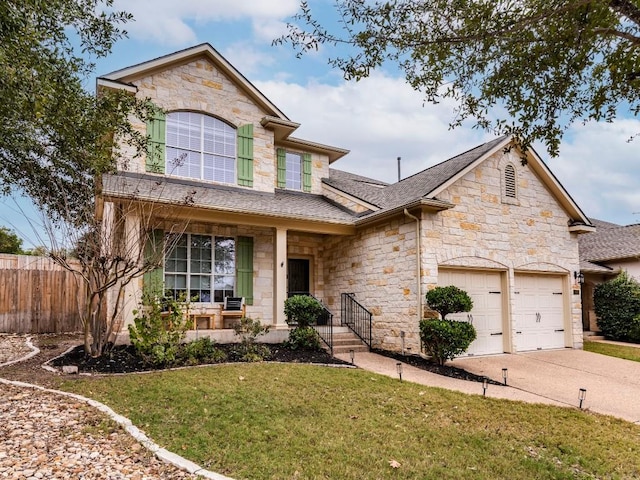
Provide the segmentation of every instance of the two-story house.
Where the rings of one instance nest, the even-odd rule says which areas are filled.
[[[153,147],[146,159],[133,159],[122,174],[105,178],[102,194],[105,204],[115,206],[124,199],[147,202],[162,181],[162,193],[155,201],[173,209],[177,203],[188,227],[164,260],[164,268],[145,277],[161,282],[166,295],[186,294],[198,309],[216,311],[227,296],[245,297],[247,315],[286,333],[284,302],[289,294],[298,292],[315,294],[334,314],[334,322],[341,323],[341,294],[350,293],[372,313],[373,346],[398,350],[402,340],[416,352],[419,346],[418,323],[425,309],[424,294],[432,286],[455,284],[470,292],[475,308],[463,318],[474,322],[479,335],[469,352],[483,354],[558,347],[581,347],[582,339],[580,295],[573,275],[579,268],[577,234],[594,230],[589,221],[534,151],[521,153],[509,137],[498,138],[392,185],[329,168],[349,151],[292,136],[299,125],[288,118],[209,44],[204,44],[99,77],[98,88],[120,88],[142,98],[148,97],[166,112],[139,129],[146,130]],[[122,329],[129,323],[145,279],[128,287]],[[212,334],[221,333],[225,325],[217,322]]]

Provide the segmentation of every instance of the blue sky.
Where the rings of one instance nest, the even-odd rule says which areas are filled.
[[[271,46],[272,40],[286,32],[285,24],[298,9],[298,0],[234,0],[115,0],[115,8],[129,10],[137,20],[126,26],[130,37],[117,43],[109,57],[97,61],[96,74],[100,75],[207,41],[233,64],[292,120],[301,124],[295,136],[352,150],[349,155],[335,163],[334,167],[390,182],[397,178],[397,156],[402,157],[402,176],[408,176],[493,138],[490,134],[470,128],[472,123],[450,131],[448,125],[453,120],[455,105],[446,101],[437,105],[423,104],[422,96],[407,86],[399,73],[393,69],[374,73],[370,78],[357,82],[347,82],[326,64],[327,55],[335,54],[324,49],[298,60],[290,46]],[[620,224],[640,223],[640,138],[628,144],[627,139],[640,132],[640,120],[631,117],[620,119],[612,124],[574,125],[566,135],[558,158],[549,158],[542,147],[536,150],[587,215]],[[25,240],[25,249],[41,243],[12,200],[0,200],[0,224],[14,228]],[[331,0],[309,1],[314,11],[327,21],[336,22]],[[27,202],[21,201],[20,205],[28,216],[37,221],[38,216],[28,208]],[[96,77],[86,79],[86,89],[93,91]]]

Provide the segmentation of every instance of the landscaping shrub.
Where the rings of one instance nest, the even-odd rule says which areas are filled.
[[[317,351],[322,348],[319,334],[313,327],[309,326],[310,327],[299,327],[295,328],[290,331],[288,340],[284,343],[286,347],[292,350],[312,350]]]
[[[442,319],[423,319],[420,323],[420,336],[425,350],[438,364],[443,365],[448,360],[460,355],[465,352],[476,337],[476,332],[474,327],[471,323]]]
[[[257,338],[268,333],[269,329],[269,325],[264,325],[258,320],[254,320],[247,317],[243,317],[234,323],[234,330],[236,335],[240,336],[241,341],[235,353],[241,361],[252,362],[267,360],[270,354],[270,350],[266,347],[257,343]]]
[[[195,365],[203,363],[218,363],[226,360],[226,353],[216,347],[215,342],[208,337],[203,337],[185,344],[180,349],[178,355],[183,362],[188,365]]]
[[[465,291],[454,286],[447,286],[443,287],[437,287],[427,292],[426,299],[430,308],[438,312],[442,318],[438,319],[431,318],[420,320],[420,335],[424,349],[438,364],[443,365],[447,361],[465,352],[476,337],[476,331],[471,323],[447,320],[446,316],[451,313],[466,312],[471,310],[473,306],[473,301]]]
[[[324,308],[320,302],[312,296],[300,295],[296,295],[285,300],[285,307],[284,311],[289,325],[293,326],[289,334],[289,338],[285,345],[292,350],[314,350],[316,351],[321,349],[321,342],[319,334],[312,325],[315,325],[319,316],[324,312]]]
[[[134,311],[134,324],[128,326],[130,340],[136,351],[147,363],[154,365],[170,365],[175,362],[180,345],[189,327],[187,319],[188,315],[182,313],[186,305],[171,298],[165,298],[159,299],[155,296],[144,294],[142,301],[142,308]]]
[[[610,339],[640,343],[640,284],[633,278],[629,276],[627,272],[623,271],[614,279],[596,286],[594,290],[594,303],[598,327],[605,336]]]
[[[440,313],[442,319],[446,319],[446,316],[451,313],[466,312],[470,311],[473,306],[473,301],[465,291],[453,286],[447,286],[443,287],[437,287],[427,292],[426,298],[429,308]]]
[[[319,316],[323,313],[324,309],[322,305],[318,300],[311,296],[301,295],[295,295],[285,300],[284,312],[287,318],[287,323],[295,325],[298,328],[304,328],[315,324]]]

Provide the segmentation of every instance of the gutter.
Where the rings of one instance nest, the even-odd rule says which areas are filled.
[[[418,309],[417,307],[418,327],[422,318],[423,308],[422,299],[421,276],[421,238],[420,231],[421,222],[419,218],[409,213],[408,209],[404,208],[404,214],[411,219],[415,220],[416,224],[416,263],[417,285],[417,301]]]

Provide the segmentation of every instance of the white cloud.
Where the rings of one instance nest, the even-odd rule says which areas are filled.
[[[294,121],[302,124],[294,136],[352,150],[350,154],[337,162],[334,167],[390,182],[397,181],[397,157],[402,156],[402,176],[406,177],[495,137],[490,134],[463,126],[450,131],[448,126],[455,116],[453,102],[423,106],[423,97],[408,86],[403,79],[393,78],[377,73],[362,81],[333,85],[310,83],[304,86],[282,80],[256,82],[257,86]],[[543,147],[536,149],[569,193],[587,215],[623,224],[640,223],[640,215],[632,215],[640,210],[640,163],[637,152],[640,145],[640,138],[628,144],[627,139],[640,131],[640,121],[627,119],[611,124],[594,124],[573,126],[563,140],[560,157],[550,159]]]
[[[631,119],[621,119],[613,123],[593,123],[572,127],[562,144],[559,157],[548,162],[550,167],[587,215],[621,224],[640,223],[640,215],[633,214],[640,211],[640,162],[638,158],[639,139],[630,142],[626,140],[640,131],[640,121]]]
[[[275,61],[274,57],[263,50],[256,48],[247,42],[240,42],[228,46],[221,52],[226,59],[240,72],[245,76],[249,77],[263,67],[268,67],[273,65]]]
[[[196,31],[189,23],[193,23],[195,27],[214,22],[226,22],[246,19],[252,23],[255,35],[264,39],[266,35],[276,32],[274,37],[268,37],[269,41],[282,32],[281,20],[296,13],[298,6],[297,0],[272,0],[266,1],[244,0],[236,0],[232,2],[227,0],[115,0],[113,10],[123,10],[133,14],[135,21],[125,25],[130,37],[135,40],[145,40],[168,46],[181,46],[196,43],[198,38]]]
[[[401,79],[376,73],[369,78],[359,82],[343,83],[335,86],[317,83],[311,83],[305,86],[281,81],[255,82],[261,91],[293,120],[302,124],[294,136],[352,150],[350,154],[337,162],[334,167],[391,182],[397,179],[397,156],[402,157],[402,176],[406,177],[492,138],[481,132],[463,127],[450,132],[448,125],[454,117],[454,104],[446,102],[436,105],[427,104],[423,107],[422,95],[414,91]]]

